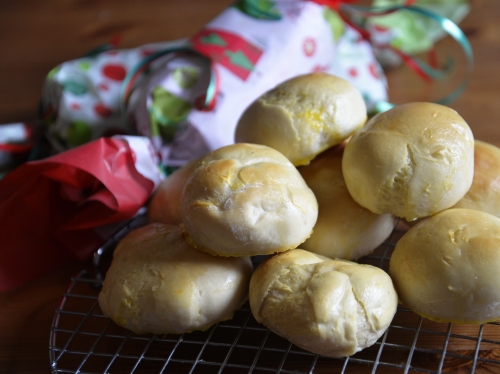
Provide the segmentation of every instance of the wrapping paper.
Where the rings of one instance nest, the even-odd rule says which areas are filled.
[[[36,129],[37,127],[35,122],[19,122],[19,123],[0,124],[0,175],[8,172],[20,165],[28,159],[31,150],[33,146]]]
[[[430,51],[438,40],[444,37],[446,33],[439,23],[423,15],[403,9],[397,12],[380,16],[370,17],[367,21],[367,27],[369,31],[374,52],[378,60],[384,67],[393,68],[403,63],[401,59],[392,49],[385,48],[389,45],[409,55],[413,55]],[[423,9],[427,9],[456,23],[460,23],[469,12],[470,8],[469,0],[418,0],[414,4]],[[379,7],[388,7],[401,5],[405,2],[401,0],[374,0],[373,5]]]
[[[157,155],[153,150],[149,139],[142,137],[116,137],[99,139],[82,146],[42,160],[25,163],[0,180],[0,220],[3,225],[0,248],[0,291],[14,287],[49,272],[70,261],[88,259],[126,219],[132,218],[145,203],[162,178]]]
[[[241,0],[225,10],[196,34],[186,39],[145,45],[130,49],[112,49],[90,54],[54,67],[44,83],[41,106],[46,137],[56,155],[23,164],[0,180],[0,219],[4,225],[0,253],[0,291],[12,288],[46,273],[70,261],[88,259],[110,235],[141,208],[164,176],[161,170],[180,166],[217,148],[234,142],[234,131],[239,118],[248,105],[262,94],[285,80],[298,75],[318,71],[330,73],[348,80],[361,92],[369,110],[387,101],[387,82],[374,50],[374,42],[380,47],[406,39],[394,29],[372,21],[370,38],[355,25],[345,21],[336,10],[341,2],[333,0],[311,0],[263,1]],[[26,151],[17,147],[32,143],[32,136],[22,124],[0,127],[0,146],[5,145],[5,155],[0,147],[0,166],[13,166],[12,150]]]
[[[240,116],[247,106],[260,95],[285,80],[297,75],[317,71],[325,71],[348,79],[360,90],[370,109],[378,102],[387,100],[386,79],[368,41],[364,40],[358,32],[344,23],[335,10],[312,1],[255,2],[241,1],[226,9],[196,34],[187,39],[169,43],[142,46],[135,49],[109,51],[63,63],[50,73],[45,84],[43,99],[45,112],[53,117],[49,133],[62,150],[106,134],[110,131],[132,132],[152,139],[164,165],[177,167],[214,149],[234,142],[234,130]],[[156,53],[169,50],[145,66],[144,72],[136,74],[143,60]],[[215,89],[213,104],[207,108],[203,104],[209,89]],[[130,95],[121,92],[124,83],[131,83]]]

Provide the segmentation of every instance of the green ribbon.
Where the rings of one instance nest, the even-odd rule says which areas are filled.
[[[422,15],[426,16],[435,21],[457,42],[465,53],[467,64],[467,71],[466,75],[458,87],[447,95],[435,101],[437,104],[447,105],[456,100],[465,90],[469,82],[469,79],[473,69],[473,52],[470,44],[467,38],[461,29],[451,20],[438,14],[423,8],[416,6],[399,6],[383,8],[376,7],[356,6],[342,4],[342,8],[349,11],[368,13],[375,15],[379,15],[403,9],[418,13]],[[450,71],[453,64],[449,61],[444,69],[440,70],[432,67],[419,59],[415,59],[421,69],[433,79],[443,79]],[[385,111],[395,106],[395,105],[388,102],[381,102],[376,105],[374,112],[380,112]]]
[[[187,46],[185,47],[170,47],[162,49],[144,58],[131,69],[128,72],[123,82],[120,90],[119,99],[121,112],[127,124],[128,122],[126,111],[130,95],[134,88],[133,86],[140,73],[141,73],[155,60],[163,56],[174,53],[182,53],[193,54],[205,58],[211,69],[210,80],[206,92],[204,104],[207,108],[215,99],[217,93],[216,74],[212,62],[208,57],[197,51]]]

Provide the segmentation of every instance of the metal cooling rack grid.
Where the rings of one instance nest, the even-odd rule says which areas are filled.
[[[97,302],[100,266],[96,266],[97,276],[84,271],[74,278],[54,316],[49,345],[50,360],[53,373],[220,373],[292,373],[297,374],[316,373],[381,373],[385,374],[400,373],[500,373],[500,322],[490,323],[478,326],[443,324],[435,323],[422,318],[404,308],[399,307],[392,324],[376,344],[348,358],[337,359],[316,355],[298,348],[256,322],[247,304],[237,311],[231,320],[221,322],[206,331],[179,335],[137,335],[115,324],[101,313]],[[362,263],[369,263],[387,270],[389,259],[396,242],[406,231],[399,225],[388,240],[371,255],[363,259]],[[128,230],[122,230],[101,250],[101,254],[111,251],[120,239]],[[137,226],[136,222],[131,224],[130,229]]]

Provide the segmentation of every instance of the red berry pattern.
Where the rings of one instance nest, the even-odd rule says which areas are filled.
[[[102,71],[103,75],[108,78],[112,80],[118,81],[122,81],[125,79],[126,75],[126,70],[124,66],[119,64],[107,64],[103,66]]]

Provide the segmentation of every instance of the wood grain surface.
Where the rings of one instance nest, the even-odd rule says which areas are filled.
[[[50,69],[62,62],[79,56],[97,45],[108,42],[118,35],[121,39],[120,48],[132,47],[151,42],[171,40],[192,35],[229,4],[229,0],[0,0],[0,123],[18,122],[35,118],[43,80]],[[50,328],[54,314],[71,277],[83,265],[75,263],[36,281],[11,291],[0,293],[0,373],[50,373],[48,349]],[[460,25],[468,37],[474,52],[474,69],[467,90],[451,107],[455,108],[470,125],[476,138],[500,146],[500,0],[472,0],[471,12]],[[438,43],[438,57],[443,60],[449,55],[456,59],[456,69],[451,78],[439,83],[430,84],[424,83],[404,66],[387,73],[390,99],[394,104],[420,100],[429,101],[449,92],[460,83],[465,73],[465,60],[459,46],[449,38]],[[458,365],[449,372],[468,372]],[[498,369],[486,369],[480,372],[496,373]],[[499,357],[497,353],[489,351],[485,355]],[[433,340],[429,337],[428,345],[433,345]],[[421,360],[436,360],[430,356]],[[458,345],[456,349],[470,349]]]

